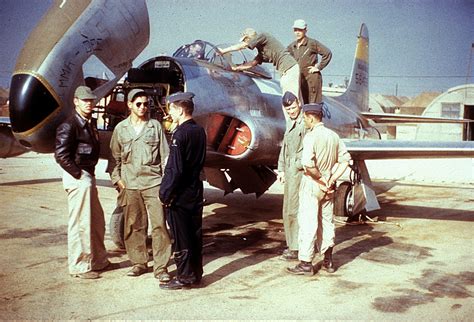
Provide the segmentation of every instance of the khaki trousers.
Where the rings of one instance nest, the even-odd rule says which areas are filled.
[[[94,270],[100,270],[104,268],[108,265],[107,252],[104,245],[105,226],[104,213],[99,200],[95,177],[83,170],[80,179],[76,179],[67,172],[63,170],[63,186],[67,194],[69,215],[68,226],[68,266],[70,274],[79,274]]]
[[[299,227],[299,250],[298,257],[300,261],[312,262],[315,254],[315,246],[322,254],[330,247],[334,246],[335,234],[335,228],[333,211],[334,199],[325,200],[325,194],[319,189],[319,185],[313,180],[307,176],[303,176],[300,191],[298,219]]]
[[[296,64],[285,72],[281,77],[280,80],[280,86],[282,90],[282,95],[284,95],[286,91],[288,91],[292,93],[297,97],[298,97],[301,104],[303,103],[302,96],[300,86],[300,69],[298,64]]]
[[[285,177],[283,201],[283,209],[282,213],[285,236],[286,242],[289,250],[294,251],[298,251],[298,234],[299,230],[298,221],[299,197],[299,192],[302,175],[302,173],[294,163],[292,166],[285,168]]]
[[[129,258],[133,265],[139,265],[146,266],[148,262],[148,254],[146,244],[148,229],[148,216],[152,229],[151,233],[154,264],[154,273],[158,274],[165,270],[171,255],[171,244],[165,221],[164,211],[158,196],[159,190],[159,186],[142,190],[136,190],[126,189],[126,204],[124,208],[125,222],[124,239],[126,248]]]

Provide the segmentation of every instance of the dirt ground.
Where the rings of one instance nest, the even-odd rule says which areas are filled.
[[[278,184],[273,185],[268,193],[257,199],[252,195],[237,193],[224,196],[221,191],[207,187],[205,194],[208,204],[205,208],[204,229],[204,278],[202,288],[179,291],[162,291],[151,273],[135,278],[125,276],[130,266],[126,254],[116,249],[108,235],[106,243],[111,261],[120,265],[119,269],[103,273],[100,280],[83,280],[69,277],[67,270],[67,223],[66,196],[61,183],[61,172],[51,156],[30,153],[11,159],[0,159],[0,319],[333,319],[410,320],[472,320],[474,316],[474,266],[472,233],[474,229],[474,184],[435,184],[388,180],[374,181],[382,209],[372,214],[378,217],[379,223],[351,226],[337,223],[337,244],[334,255],[337,271],[333,274],[319,272],[312,277],[288,275],[284,268],[297,262],[282,262],[278,257],[284,246],[281,215],[282,187]],[[108,221],[115,205],[116,194],[104,172],[105,164],[101,161],[97,170],[99,193]],[[318,264],[322,257],[317,257],[313,264]]]

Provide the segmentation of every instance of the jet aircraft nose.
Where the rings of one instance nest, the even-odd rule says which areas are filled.
[[[42,140],[38,136],[47,120],[59,108],[59,102],[53,96],[50,90],[35,76],[28,74],[16,74],[12,77],[10,89],[9,106],[12,129],[21,144],[29,148],[34,147],[36,151],[49,150],[51,147],[42,146]]]

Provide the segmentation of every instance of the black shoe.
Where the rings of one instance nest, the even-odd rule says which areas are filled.
[[[161,289],[168,290],[173,290],[188,289],[192,287],[193,285],[194,284],[184,283],[180,282],[178,279],[174,278],[172,280],[167,283],[160,284],[159,286]]]
[[[322,265],[322,269],[328,272],[329,273],[334,273],[335,271],[335,270],[332,259],[332,255],[333,247],[331,247],[327,249],[324,255],[324,257]]]
[[[147,272],[148,271],[147,267],[145,267],[141,265],[134,265],[130,271],[128,273],[127,271],[127,276],[136,277],[141,275]]]
[[[302,261],[294,267],[292,268],[289,267],[285,270],[289,273],[297,275],[314,275],[314,268],[312,264],[313,263],[307,262]]]
[[[298,259],[298,251],[293,250],[285,249],[282,254],[279,258],[279,259],[287,261],[296,260]]]

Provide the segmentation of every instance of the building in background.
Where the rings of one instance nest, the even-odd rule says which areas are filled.
[[[474,120],[474,84],[467,84],[451,88],[447,91],[434,98],[428,106],[424,110],[422,116],[451,118],[458,119],[469,119]],[[445,123],[441,124],[425,124],[403,125],[397,126],[397,130],[396,135],[397,139],[406,140],[426,140],[449,141],[474,140],[474,123],[462,124],[452,124]]]

